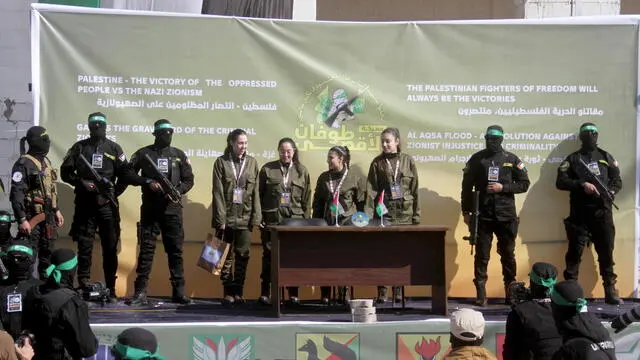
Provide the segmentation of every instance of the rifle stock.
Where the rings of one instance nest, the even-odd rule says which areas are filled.
[[[118,207],[117,201],[116,200],[111,192],[114,188],[113,183],[108,179],[102,176],[93,168],[84,155],[80,152],[79,157],[83,162],[88,169],[90,174],[94,181],[100,195],[107,199],[113,206]]]
[[[147,153],[143,156],[150,165],[153,172],[153,178],[158,181],[167,197],[170,201],[183,207],[181,200],[182,196],[180,193],[164,174],[160,171],[154,162]]]
[[[593,182],[595,186],[600,188],[598,192],[599,192],[601,197],[604,196],[609,203],[617,210],[619,210],[618,206],[615,204],[612,193],[608,188],[596,175],[592,173],[585,161],[581,158],[579,158],[579,162],[584,168],[586,172],[588,178]]]
[[[469,229],[470,235],[462,237],[464,240],[469,242],[471,246],[471,254],[473,254],[473,247],[476,245],[478,237],[478,230],[480,211],[479,212],[480,196],[480,192],[476,190],[475,192],[474,190],[473,209],[469,225]]]

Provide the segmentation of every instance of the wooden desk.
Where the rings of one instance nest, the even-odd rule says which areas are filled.
[[[384,285],[391,286],[432,285],[432,312],[448,317],[445,265],[445,235],[449,228],[442,226],[391,226],[387,227],[323,226],[274,226],[269,228],[272,233],[271,239],[272,273],[271,294],[276,318],[280,316],[281,293],[279,289],[284,286],[369,286]]]

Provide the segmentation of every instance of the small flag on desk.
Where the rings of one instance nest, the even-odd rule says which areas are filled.
[[[333,201],[330,207],[331,215],[336,216],[344,213],[344,210],[342,206],[339,201],[339,193],[340,192],[336,191],[333,196]]]
[[[388,210],[384,203],[384,190],[382,190],[379,195],[375,210],[377,214],[381,219],[383,215],[388,213]]]

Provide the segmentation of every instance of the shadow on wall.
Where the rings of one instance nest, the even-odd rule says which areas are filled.
[[[533,264],[540,261],[554,264],[558,270],[558,280],[564,280],[562,274],[565,268],[565,262],[564,258],[568,244],[563,221],[569,214],[569,192],[557,190],[555,186],[558,168],[563,160],[571,153],[579,149],[579,143],[575,140],[564,140],[550,153],[546,161],[541,165],[539,179],[531,185],[519,215],[520,219],[519,234],[523,244],[527,247],[529,264],[518,264],[521,271],[527,274]],[[586,294],[590,294],[595,288],[599,277],[597,265],[594,261],[593,247],[585,249],[583,254],[579,281],[584,289]]]

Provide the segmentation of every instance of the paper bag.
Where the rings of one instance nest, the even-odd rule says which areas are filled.
[[[213,234],[209,233],[205,242],[200,256],[197,263],[197,266],[215,275],[219,275],[230,250],[231,244],[225,242],[221,239],[214,237]]]

